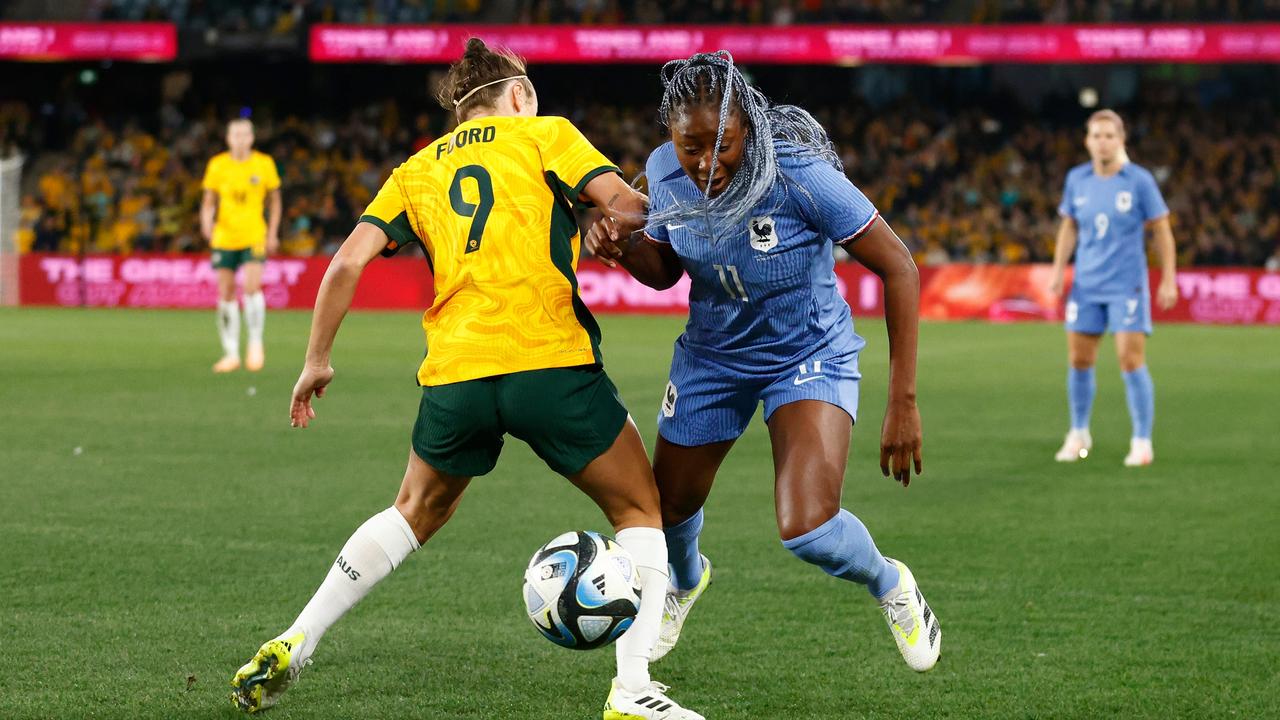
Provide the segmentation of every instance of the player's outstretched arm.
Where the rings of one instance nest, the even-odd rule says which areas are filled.
[[[277,188],[269,193],[268,200],[268,229],[266,241],[266,249],[268,254],[275,254],[279,248],[279,232],[282,216],[282,192]]]
[[[587,248],[605,265],[611,267],[621,266],[643,284],[658,290],[670,288],[678,281],[683,271],[678,256],[668,245],[648,240],[643,234],[648,198],[628,185],[616,174],[610,173],[595,177],[584,189],[584,193],[605,215],[590,227],[584,239]]]
[[[218,194],[212,190],[205,189],[203,192],[199,216],[200,221],[201,233],[206,241],[211,241],[215,222],[218,204]]]
[[[1076,224],[1073,218],[1063,217],[1056,237],[1052,278],[1050,284],[1050,291],[1056,297],[1061,297],[1064,291],[1065,279],[1065,269],[1074,251],[1077,240]]]
[[[922,436],[921,421],[916,402],[916,372],[920,284],[918,270],[909,251],[883,219],[878,217],[864,234],[846,247],[853,257],[881,278],[884,288],[884,299],[890,357],[889,399],[882,431],[880,463],[884,476],[891,476],[905,487],[910,483],[912,464],[917,475],[922,473]]]
[[[1153,232],[1155,249],[1161,268],[1161,279],[1157,291],[1157,305],[1164,310],[1168,310],[1176,304],[1179,295],[1176,280],[1176,249],[1169,216],[1167,214],[1162,217],[1150,222]]]
[[[330,360],[332,347],[337,331],[351,304],[360,277],[365,266],[382,251],[388,240],[383,230],[369,223],[359,223],[332,259],[320,286],[316,301],[304,367],[293,391],[290,412],[291,426],[305,428],[316,415],[312,405],[312,396],[323,397],[327,386],[335,375]]]

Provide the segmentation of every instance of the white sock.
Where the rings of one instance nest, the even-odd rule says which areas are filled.
[[[226,357],[239,357],[240,318],[239,305],[235,299],[228,301],[219,300],[217,306],[217,322],[220,339]]]
[[[303,658],[309,656],[324,633],[344,614],[353,607],[379,582],[390,574],[411,553],[420,547],[409,524],[397,509],[393,506],[369,518],[347,541],[322,584],[291,626],[282,636],[288,636],[300,631],[306,634]]]
[[[265,298],[263,293],[260,291],[244,297],[244,312],[247,328],[248,340],[250,347],[261,346],[263,341],[263,334],[265,322]]]
[[[660,528],[632,527],[617,532],[616,541],[631,554],[636,564],[642,587],[641,604],[636,618],[631,627],[616,642],[617,678],[621,687],[629,692],[638,692],[650,684],[649,664],[653,649],[659,635],[668,581],[667,550],[665,536]]]

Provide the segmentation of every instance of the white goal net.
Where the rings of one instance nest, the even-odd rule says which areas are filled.
[[[15,305],[18,301],[18,273],[17,234],[19,226],[19,205],[22,155],[9,158],[0,158],[0,305]]]

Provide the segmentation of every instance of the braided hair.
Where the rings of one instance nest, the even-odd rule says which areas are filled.
[[[713,238],[717,227],[735,227],[741,224],[777,181],[784,179],[778,165],[779,156],[814,156],[843,172],[842,164],[825,130],[807,111],[792,105],[774,105],[758,90],[751,86],[736,66],[730,53],[724,50],[711,53],[699,53],[685,60],[670,61],[663,66],[661,73],[664,92],[659,111],[662,125],[669,128],[672,116],[686,109],[715,103],[719,109],[719,123],[706,187],[701,188],[703,197],[691,203],[677,203],[665,210],[651,213],[650,222],[694,225],[689,221],[704,220]],[[727,120],[731,113],[739,113],[747,129],[741,164],[725,191],[713,199],[710,195],[710,185],[714,176]]]

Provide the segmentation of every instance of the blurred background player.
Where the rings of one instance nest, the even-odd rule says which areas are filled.
[[[240,314],[236,296],[235,274],[243,267],[244,310],[248,339],[245,366],[250,371],[260,371],[265,361],[263,342],[265,318],[265,298],[261,290],[263,265],[268,254],[276,252],[279,245],[279,230],[282,213],[281,184],[274,159],[253,149],[254,137],[253,123],[245,117],[228,122],[226,139],[228,150],[210,158],[202,183],[203,195],[200,211],[201,231],[211,247],[211,260],[217,275],[218,292],[217,321],[224,356],[212,367],[216,373],[232,372],[240,367]],[[268,218],[264,223],[264,206],[268,207]]]
[[[619,229],[606,220],[592,227],[587,242],[605,261],[620,263],[640,281],[659,290],[673,286],[685,271],[691,277],[689,323],[677,342],[659,417],[654,469],[661,495],[672,577],[656,659],[674,647],[690,609],[711,583],[711,564],[698,550],[705,504],[719,467],[762,401],[774,457],[776,521],[783,547],[832,576],[866,586],[880,606],[905,662],[915,671],[927,671],[938,661],[941,628],[905,564],[882,556],[863,522],[841,507],[842,488],[858,400],[858,354],[866,342],[855,333],[850,309],[835,285],[833,246],[838,244],[883,280],[890,353],[890,395],[882,430],[881,471],[907,486],[913,465],[921,472],[921,423],[916,400],[919,275],[909,252],[863,193],[847,179],[824,129],[801,107],[772,104],[745,80],[726,51],[668,63],[662,70],[664,93],[659,114],[670,130],[670,141],[652,152],[646,168],[651,204],[643,239],[615,244]]]
[[[1066,266],[1075,252],[1074,274],[1066,309],[1069,371],[1067,384],[1071,427],[1055,459],[1070,463],[1087,456],[1092,446],[1089,421],[1096,388],[1095,367],[1100,338],[1106,331],[1114,334],[1132,425],[1131,446],[1123,465],[1140,466],[1153,463],[1154,385],[1145,361],[1145,340],[1153,330],[1145,242],[1145,229],[1151,228],[1162,274],[1156,296],[1162,310],[1170,308],[1178,301],[1175,246],[1167,206],[1151,172],[1129,161],[1125,146],[1125,127],[1119,115],[1112,110],[1099,110],[1089,117],[1085,142],[1091,160],[1069,170],[1058,212],[1063,218],[1057,235],[1051,290],[1060,297],[1064,287]]]
[[[323,396],[334,375],[329,353],[364,266],[381,252],[389,255],[408,245],[422,245],[434,274],[436,295],[422,322],[431,347],[417,374],[423,390],[407,468],[395,504],[366,521],[347,542],[325,580],[290,628],[266,644],[232,679],[234,704],[250,713],[273,705],[299,674],[327,629],[450,519],[471,479],[494,469],[507,433],[526,441],[546,463],[594,500],[614,527],[618,543],[632,554],[643,589],[637,620],[616,642],[617,671],[604,707],[603,720],[704,720],[666,697],[666,687],[651,681],[648,665],[659,631],[667,579],[667,556],[657,490],[641,437],[601,365],[599,327],[578,295],[575,272],[580,243],[571,205],[585,197],[610,215],[623,212],[642,219],[643,198],[622,180],[617,170],[566,118],[537,116],[538,100],[522,61],[471,38],[462,59],[451,67],[440,93],[440,104],[456,112],[459,127],[403,163],[388,179],[330,265],[317,297],[305,366],[295,387],[291,408],[292,425],[305,427],[314,415],[310,398]]]

